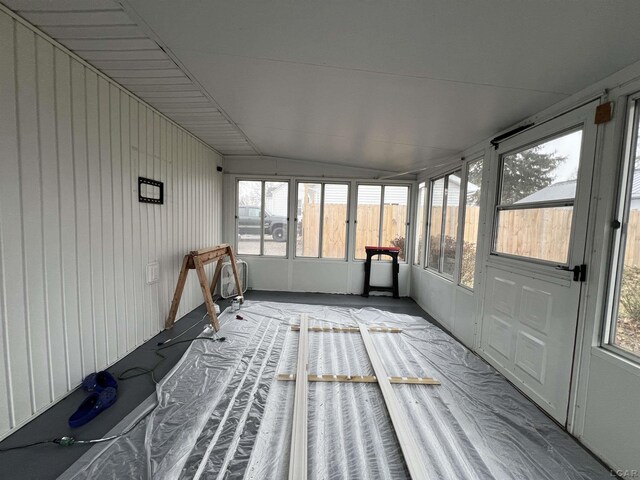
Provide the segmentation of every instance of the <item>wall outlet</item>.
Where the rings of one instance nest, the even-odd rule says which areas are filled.
[[[160,271],[159,270],[159,264],[156,260],[146,265],[146,283],[149,285],[154,284],[159,282]]]

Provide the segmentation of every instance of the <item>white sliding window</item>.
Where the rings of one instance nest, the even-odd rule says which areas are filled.
[[[419,183],[415,225],[415,240],[414,257],[413,261],[414,265],[421,265],[423,260],[424,255],[425,217],[426,186],[425,182]]]
[[[480,213],[480,206],[481,186],[483,167],[483,158],[467,163],[465,174],[465,189],[463,219],[463,228],[462,247],[459,284],[472,290],[474,287],[474,280],[476,268],[477,242]]]
[[[349,184],[330,183],[300,182],[297,185],[296,246],[296,257],[338,259],[346,259],[347,240]]]
[[[501,159],[500,172],[500,187],[497,207],[493,249],[492,253],[520,257],[532,261],[560,264],[568,264],[577,179],[581,151],[582,129],[569,132],[528,147],[504,154]]]
[[[405,261],[405,243],[408,226],[408,219],[407,215],[408,209],[409,187],[396,185],[358,185],[357,195],[356,222],[356,236],[355,259],[366,259],[365,246],[392,246],[400,248],[399,261]]]
[[[236,223],[237,253],[243,255],[259,255],[281,257],[286,257],[287,253],[288,235],[288,211],[289,183],[285,181],[239,180],[237,184],[237,200]]]
[[[627,138],[625,146],[624,166],[619,191],[619,205],[617,215],[619,226],[616,230],[610,287],[609,315],[605,330],[604,343],[636,361],[640,361],[640,142],[639,138],[640,118],[640,99],[635,99],[630,106],[630,118],[627,128]]]
[[[431,194],[429,224],[429,245],[427,259],[427,267],[452,278],[455,271],[457,240],[458,218],[460,199],[461,171],[457,171],[431,181]]]

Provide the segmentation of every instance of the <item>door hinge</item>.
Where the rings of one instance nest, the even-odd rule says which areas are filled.
[[[594,124],[601,124],[609,122],[613,117],[613,102],[609,102],[598,105],[596,108],[594,122]]]
[[[572,268],[565,266],[558,265],[555,269],[560,270],[573,272],[573,281],[577,281],[584,282],[586,281],[586,277],[587,267],[584,263],[580,265],[577,265]]]

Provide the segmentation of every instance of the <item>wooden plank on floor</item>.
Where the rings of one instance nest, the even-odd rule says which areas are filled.
[[[308,382],[333,382],[356,383],[377,383],[377,377],[373,375],[346,375],[324,374],[308,374]],[[429,377],[399,377],[389,377],[389,382],[393,384],[406,384],[429,385],[440,385],[440,381]],[[296,381],[296,374],[290,374],[284,373],[282,374],[278,374],[277,379],[280,381]]]
[[[431,385],[441,385],[440,381],[436,379],[428,377],[401,377],[393,376],[388,378],[391,384],[408,384]]]
[[[308,331],[315,332],[323,332],[346,333],[357,333],[361,330],[357,327],[317,327],[308,327]],[[401,333],[402,329],[393,327],[373,326],[368,327],[370,332],[391,333]],[[297,325],[292,325],[291,328],[292,331],[299,331],[300,327]]]
[[[412,480],[425,480],[429,478],[426,468],[422,460],[423,456],[416,442],[406,417],[402,411],[382,361],[378,354],[370,334],[367,327],[361,324],[360,329],[361,335],[379,385],[406,463]]]
[[[307,314],[302,314],[300,321],[300,332],[298,350],[296,381],[294,402],[293,423],[290,454],[289,469],[289,480],[306,480],[307,476],[307,431],[308,405],[307,401],[308,387],[308,318]]]

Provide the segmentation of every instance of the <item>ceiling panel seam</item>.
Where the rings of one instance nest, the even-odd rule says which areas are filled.
[[[311,62],[304,62],[264,57],[259,57],[218,52],[195,49],[187,49],[192,52],[239,58],[250,60],[257,60],[261,61],[313,67],[327,69],[333,69],[347,71],[405,78],[409,78],[429,80],[442,82],[491,88],[512,90],[545,94],[551,94],[569,96],[571,93],[564,92],[541,90],[522,87],[502,85],[480,82],[475,82],[451,79],[415,74],[407,74],[367,69],[363,68],[324,64],[319,64]]]

